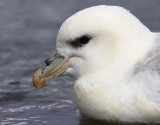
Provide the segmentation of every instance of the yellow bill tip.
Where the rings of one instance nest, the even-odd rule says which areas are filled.
[[[42,88],[42,87],[46,86],[46,79],[45,78],[41,78],[42,70],[43,69],[38,69],[34,74],[32,80],[34,86],[38,89]]]

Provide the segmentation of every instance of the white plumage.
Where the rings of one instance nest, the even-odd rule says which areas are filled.
[[[146,27],[134,16],[126,10],[121,7],[113,6],[106,6],[102,5],[85,9],[75,14],[65,21],[60,29],[57,39],[57,50],[71,59],[69,60],[70,67],[62,74],[71,76],[75,78],[74,90],[75,100],[78,107],[81,113],[93,118],[107,120],[112,120],[126,122],[151,122],[160,123],[160,73],[159,75],[160,67],[160,38],[158,33],[153,33]],[[90,41],[87,44],[77,47],[70,44],[85,35],[91,37]]]

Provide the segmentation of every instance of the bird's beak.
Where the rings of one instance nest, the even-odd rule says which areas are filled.
[[[57,51],[48,59],[48,63],[49,62],[48,66],[44,67],[43,69],[39,69],[34,73],[32,81],[33,81],[33,85],[37,88],[39,89],[47,85],[55,78],[60,75],[68,69],[69,65],[69,58],[65,56]]]

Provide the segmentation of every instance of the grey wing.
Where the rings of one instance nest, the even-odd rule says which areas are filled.
[[[157,33],[156,35],[157,37],[155,39],[155,46],[153,48],[142,61],[139,62],[136,66],[134,74],[134,78],[136,79],[138,86],[141,86],[142,90],[144,93],[147,99],[153,102],[160,108],[160,33]]]
[[[137,65],[135,72],[136,73],[146,70],[146,69],[149,70],[153,71],[158,72],[160,73],[160,33],[157,33],[157,37],[155,39],[155,46],[153,48],[142,61],[140,61]]]

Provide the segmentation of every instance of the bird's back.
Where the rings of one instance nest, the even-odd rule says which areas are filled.
[[[149,52],[147,53],[146,57],[139,62],[137,64],[133,76],[132,82],[136,83],[142,90],[146,99],[149,103],[153,103],[159,110],[160,112],[160,33],[155,33],[155,39],[154,44],[151,48]]]

